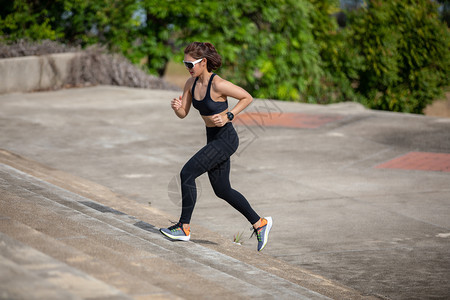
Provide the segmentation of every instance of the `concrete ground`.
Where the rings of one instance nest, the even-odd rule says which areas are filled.
[[[367,297],[398,299],[449,298],[450,291],[450,119],[366,110],[353,102],[324,106],[264,100],[256,100],[236,122],[241,142],[239,149],[232,159],[232,185],[244,194],[258,213],[272,216],[274,221],[269,244],[262,255],[251,258],[256,248],[256,239],[250,239],[250,226],[243,217],[214,195],[205,175],[198,179],[199,195],[191,226],[193,243],[179,244],[169,246],[158,240],[157,231],[151,242],[179,253],[203,251],[205,247],[252,265],[250,272],[273,271],[274,278],[286,286],[293,282],[301,286],[303,281],[293,281],[293,274],[307,274],[305,298],[319,297],[316,293],[336,299]],[[50,92],[0,95],[0,147],[6,153],[0,162],[3,186],[1,216],[9,221],[17,213],[23,213],[19,223],[2,227],[2,240],[7,246],[19,242],[47,254],[44,248],[17,236],[23,223],[38,233],[44,232],[39,225],[30,220],[33,210],[27,215],[10,199],[29,199],[13,187],[33,184],[38,191],[51,189],[41,182],[50,182],[83,196],[83,186],[97,185],[128,201],[108,203],[109,197],[94,197],[95,191],[84,196],[135,217],[157,227],[168,226],[179,218],[180,202],[178,173],[183,165],[205,142],[205,129],[197,111],[193,110],[185,120],[178,119],[170,108],[170,101],[179,92],[100,86]],[[98,297],[126,297],[127,289],[79,267],[96,278],[91,281],[100,286],[106,282],[115,288]],[[182,294],[183,289],[167,295],[170,285],[156,281],[149,294],[172,298],[180,296],[194,299],[198,294]],[[243,231],[243,246],[218,246],[223,241],[232,245],[233,236]],[[213,285],[224,278],[218,277],[209,287],[220,295],[231,287]],[[293,299],[304,292],[289,285],[288,290],[299,294],[284,297]],[[54,175],[51,180],[42,175],[57,171],[67,175]],[[75,264],[49,253],[49,255],[76,268]],[[257,260],[262,258],[268,261],[266,268]],[[21,208],[30,209],[34,201]],[[142,236],[133,229],[133,236]],[[325,285],[334,291],[326,292]],[[337,290],[349,292],[340,295]],[[116,221],[108,219],[107,225]],[[78,183],[83,179],[90,183]],[[202,262],[207,266],[213,262]]]

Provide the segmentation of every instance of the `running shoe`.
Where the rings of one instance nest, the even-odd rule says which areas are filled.
[[[161,227],[160,232],[172,240],[189,241],[190,239],[190,229],[183,229],[183,224],[179,222],[178,223],[170,227],[166,228],[162,228]]]
[[[265,217],[267,218],[262,218],[261,222],[261,226],[256,229],[253,229],[254,231],[252,235],[253,237],[253,234],[256,234],[258,241],[257,251],[262,251],[266,245],[268,241],[268,236],[273,224],[272,219],[271,217]]]

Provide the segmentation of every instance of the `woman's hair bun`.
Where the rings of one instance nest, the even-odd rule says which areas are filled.
[[[211,43],[206,42],[203,44],[209,48],[209,50],[216,52],[217,52],[215,48]]]

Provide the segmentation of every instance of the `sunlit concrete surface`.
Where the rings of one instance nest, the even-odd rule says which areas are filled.
[[[411,153],[433,153],[446,156],[450,154],[450,119],[366,110],[355,102],[324,106],[257,99],[236,124],[240,137],[240,147],[232,159],[231,179],[234,188],[243,193],[260,215],[273,217],[274,225],[265,253],[256,253],[256,238],[250,239],[250,226],[242,216],[213,194],[206,175],[197,179],[199,195],[191,226],[193,242],[166,246],[156,229],[178,219],[180,211],[178,175],[183,165],[205,142],[205,129],[198,112],[193,109],[185,120],[177,119],[170,107],[170,101],[179,92],[101,86],[96,87],[35,93],[14,93],[0,96],[0,148],[6,150],[2,161],[2,187],[0,217],[5,241],[17,240],[21,248],[39,251],[50,257],[98,280],[99,294],[109,292],[100,289],[110,285],[118,297],[138,297],[118,274],[129,268],[128,277],[150,274],[149,268],[161,265],[161,274],[179,279],[170,267],[180,267],[184,275],[193,277],[192,291],[183,296],[183,284],[171,290],[168,282],[153,274],[150,285],[145,286],[145,281],[135,281],[135,289],[152,296],[196,298],[207,273],[205,267],[212,264],[195,256],[196,251],[210,251],[206,256],[218,255],[233,268],[234,260],[249,264],[248,272],[274,271],[275,280],[285,288],[273,294],[285,293],[287,300],[291,292],[306,298],[374,297],[400,299],[446,298],[450,286],[450,172],[411,168],[384,168],[380,166]],[[28,196],[27,182],[35,182],[37,195],[43,189],[38,180],[60,187],[86,199],[73,198],[71,204],[49,202],[79,227],[87,213],[90,217],[82,227],[57,236],[57,229],[65,220],[57,213],[46,215],[44,209],[39,221],[31,219],[32,211],[16,212],[21,216],[15,221],[15,200],[27,209],[35,205],[35,212],[43,207]],[[233,288],[222,283],[226,272],[242,290],[254,283],[248,278],[240,278],[241,269],[227,272],[214,265],[213,277],[204,282],[220,298]],[[97,202],[124,214],[109,213],[106,223],[124,222],[107,231],[98,223],[102,213],[81,203]],[[62,247],[70,245],[70,256],[75,262],[67,261],[68,253],[57,255],[34,240],[36,236]],[[97,252],[107,251],[106,263],[95,273],[86,261],[96,262]],[[235,290],[236,296],[271,295],[269,290],[260,286],[244,295]],[[122,258],[114,265],[115,252],[131,251],[130,260]],[[232,244],[233,236],[243,231],[243,246]],[[172,247],[169,258],[163,258],[159,247]],[[25,191],[12,189],[15,181],[25,183]],[[74,206],[79,215],[58,205]],[[121,229],[133,235],[119,239]],[[143,242],[141,255],[133,244]],[[108,248],[109,243],[121,245],[116,251]],[[53,221],[56,233],[44,226]],[[76,242],[77,236],[81,241],[88,235],[86,245]],[[90,249],[88,241],[100,237]],[[44,194],[55,189],[45,185]],[[151,245],[144,244],[148,234]],[[20,232],[28,233],[27,237],[20,237]],[[43,166],[39,173],[35,164]],[[19,163],[23,159],[31,165]],[[331,291],[322,288],[328,284]]]

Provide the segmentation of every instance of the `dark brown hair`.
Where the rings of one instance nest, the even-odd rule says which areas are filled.
[[[203,58],[207,58],[207,68],[208,72],[210,72],[217,69],[221,66],[222,62],[221,57],[216,50],[214,46],[211,43],[193,42],[187,46],[184,51],[185,54],[188,54],[197,59]]]

